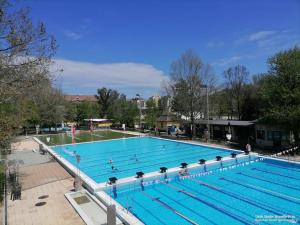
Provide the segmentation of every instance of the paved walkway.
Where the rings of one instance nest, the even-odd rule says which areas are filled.
[[[64,194],[73,189],[73,178],[55,161],[48,155],[41,155],[37,152],[33,152],[32,149],[37,149],[38,145],[31,139],[23,139],[14,144],[14,151],[8,158],[19,164],[19,172],[21,177],[22,189],[22,199],[13,201],[8,200],[8,224],[13,225],[70,225],[82,225],[84,223],[80,217],[69,203]],[[46,202],[41,206],[36,206],[36,203]],[[11,199],[9,195],[7,199]]]

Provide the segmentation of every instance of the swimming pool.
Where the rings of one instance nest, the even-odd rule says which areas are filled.
[[[182,225],[188,224],[286,224],[299,223],[300,210],[300,165],[276,160],[245,156],[235,161],[234,159],[223,163],[223,165],[216,163],[206,166],[206,173],[203,167],[189,171],[190,176],[181,176],[168,174],[166,180],[165,173],[155,179],[138,179],[133,183],[125,185],[117,185],[114,193],[113,185],[106,189],[106,193],[108,194],[130,212],[147,225],[174,224]],[[288,218],[293,221],[287,221]]]
[[[122,178],[135,176],[137,171],[142,171],[146,173],[157,171],[163,166],[168,168],[181,166],[179,164],[183,162],[190,163],[196,163],[202,158],[207,160],[214,159],[217,155],[222,156],[229,156],[232,151],[219,148],[215,148],[162,139],[149,137],[137,137],[133,138],[127,138],[115,140],[65,145],[57,146],[51,148],[57,153],[69,162],[75,167],[79,166],[80,171],[84,172],[88,176],[97,183],[107,182],[109,177],[117,177],[118,179]],[[77,166],[76,158],[74,155],[74,150],[81,157],[80,162]]]

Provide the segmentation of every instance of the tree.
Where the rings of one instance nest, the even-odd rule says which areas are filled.
[[[217,116],[219,119],[223,119],[221,118],[226,115],[229,117],[229,113],[228,102],[226,101],[227,95],[226,97],[226,93],[223,89],[219,88],[210,96],[210,111],[211,115]]]
[[[242,104],[241,115],[241,119],[244,120],[254,120],[261,117],[263,115],[265,108],[265,103],[263,99],[262,92],[263,85],[265,81],[266,75],[264,74],[257,74],[259,75],[254,75],[251,83],[246,85],[245,88],[245,93],[244,100]]]
[[[78,112],[77,107],[78,104],[74,102],[65,102],[65,106],[66,110],[65,117],[66,121],[71,122],[76,122],[77,120],[77,116]]]
[[[14,3],[7,0],[1,0],[0,5],[0,30],[1,34],[0,51],[0,93],[1,103],[9,102],[14,97],[18,95],[22,95],[28,88],[34,86],[42,80],[49,79],[49,66],[52,62],[51,59],[55,52],[56,48],[56,43],[54,38],[46,32],[45,24],[41,23],[34,25],[29,16],[29,10],[25,8],[14,10]]]
[[[34,25],[30,19],[28,9],[16,6],[12,1],[6,0],[1,0],[0,4],[0,67],[0,145],[4,148],[8,148],[11,139],[18,128],[26,123],[26,117],[31,114],[28,111],[28,107],[24,107],[24,102],[34,102],[30,93],[35,87],[45,80],[50,80],[49,75],[49,67],[52,62],[52,58],[56,49],[56,43],[54,38],[46,32],[45,24],[41,23]]]
[[[159,107],[156,104],[154,100],[150,98],[150,99],[147,100],[146,105],[146,111],[145,120],[147,125],[152,128],[155,127],[156,121],[160,113]]]
[[[100,113],[101,117],[106,118],[110,118],[110,117],[112,113],[112,107],[116,102],[119,99],[120,95],[117,91],[103,87],[103,88],[97,90],[97,92],[98,94],[94,96],[97,98],[97,99],[100,106]]]
[[[236,65],[238,66],[228,68],[228,69],[223,72],[225,80],[225,90],[227,94],[227,98],[228,104],[230,110],[231,118],[235,113],[240,121],[242,114],[242,109],[245,96],[245,86],[247,82],[249,74],[249,73],[246,67],[240,65]]]
[[[125,124],[126,124],[127,127],[133,127],[136,119],[139,114],[139,110],[136,104],[132,102],[127,100],[125,95],[121,94],[118,99],[113,106],[112,114],[111,116],[114,121],[114,123]]]
[[[280,52],[268,59],[269,70],[263,88],[263,96],[267,104],[265,116],[261,121],[272,124],[277,124],[288,131],[293,132],[296,146],[300,145],[299,135],[300,131],[300,50],[298,46],[294,48]]]
[[[57,128],[57,124],[62,123],[60,122],[64,121],[66,109],[65,108],[64,96],[61,90],[52,88],[52,87],[47,88],[49,89],[44,89],[42,93],[40,93],[40,98],[37,103],[40,117],[40,122],[44,125],[50,127],[54,126],[56,130]]]
[[[122,123],[126,124],[127,127],[133,127],[135,123],[136,119],[137,118],[139,114],[139,110],[137,106],[133,102],[129,101],[122,101],[120,107],[120,111],[121,113],[119,117],[119,121],[122,125]]]
[[[170,74],[171,80],[167,90],[169,94],[172,98],[172,109],[176,112],[189,118],[191,122],[192,128],[192,135],[195,136],[195,119],[203,114],[203,111],[205,103],[205,91],[204,84],[207,88],[212,84],[208,82],[213,80],[211,75],[212,75],[211,71],[208,66],[205,66],[200,58],[192,50],[188,50],[177,60],[173,62],[171,66],[171,70]]]
[[[85,102],[76,103],[76,115],[75,120],[79,125],[85,119],[94,118],[98,118],[99,114],[99,106],[97,103],[93,102],[89,102],[83,101]]]
[[[170,96],[163,96],[159,99],[158,104],[158,105],[160,113],[164,111],[169,111],[171,106],[170,103]]]

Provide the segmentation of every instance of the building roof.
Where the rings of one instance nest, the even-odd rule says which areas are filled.
[[[230,123],[230,126],[249,126],[254,125],[254,121],[245,121],[229,120],[209,120],[209,124],[214,125],[221,125],[228,126],[228,123]],[[196,123],[205,124],[207,124],[207,120],[196,120]]]
[[[77,102],[81,102],[85,101],[90,102],[96,102],[97,100],[97,98],[93,95],[65,95],[64,97],[66,101]]]

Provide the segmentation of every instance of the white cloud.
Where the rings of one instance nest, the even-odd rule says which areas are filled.
[[[64,35],[74,40],[78,40],[82,38],[82,35],[78,33],[68,30],[65,30],[64,33]]]
[[[75,93],[96,93],[97,88],[103,87],[103,86],[116,89],[129,95],[134,95],[134,92],[138,91],[147,95],[155,94],[160,88],[162,81],[167,78],[162,72],[151,65],[127,62],[129,63],[121,63],[101,64],[68,60],[64,59],[56,59],[56,67],[64,69],[60,76],[61,84],[64,91]]]
[[[268,38],[277,32],[273,31],[263,30],[265,31],[261,31],[253,33],[249,35],[248,34],[247,40],[250,41],[258,41]]]

